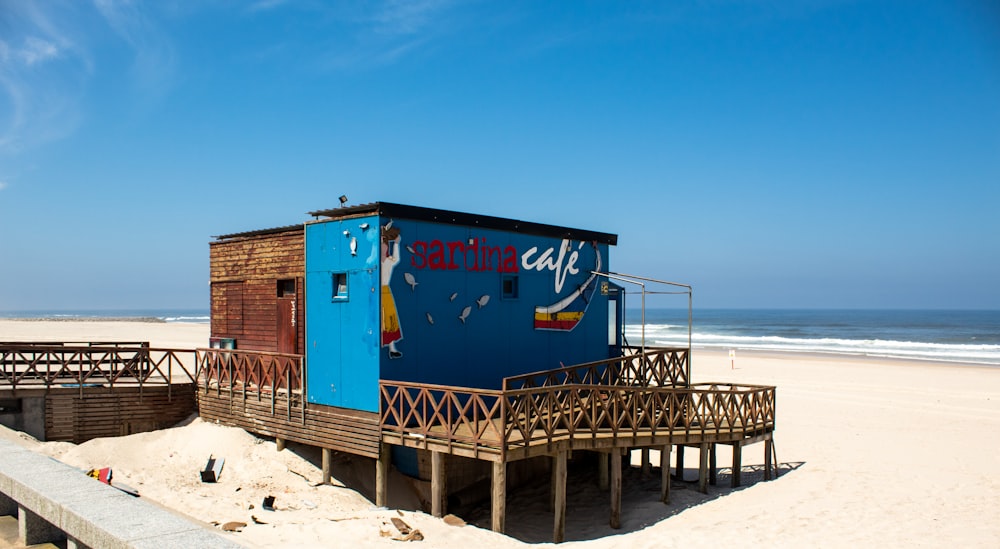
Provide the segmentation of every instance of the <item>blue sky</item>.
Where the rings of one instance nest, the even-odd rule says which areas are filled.
[[[107,308],[208,308],[208,242],[215,235],[303,222],[311,210],[334,207],[342,193],[354,204],[381,200],[543,222],[619,234],[611,260],[613,270],[691,283],[697,307],[1000,308],[1000,6],[987,0],[907,2],[822,1],[576,2],[300,2],[0,1],[0,310]]]

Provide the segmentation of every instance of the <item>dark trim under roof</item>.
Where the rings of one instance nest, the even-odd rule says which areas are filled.
[[[304,230],[304,224],[298,224],[288,226],[264,229],[221,235],[212,237],[219,241],[241,238],[274,234],[293,231],[300,231]]]
[[[375,215],[456,225],[478,227],[490,229],[585,241],[595,241],[611,245],[617,245],[618,235],[504,218],[383,202],[374,203],[308,212],[313,217],[326,217],[336,219],[361,215]]]

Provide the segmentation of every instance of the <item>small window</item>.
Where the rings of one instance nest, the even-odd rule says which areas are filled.
[[[283,280],[277,280],[277,297],[281,298],[286,297],[295,297],[295,279],[285,279]]]
[[[344,301],[348,299],[348,278],[347,273],[332,273],[333,292],[332,301]]]
[[[502,280],[502,299],[518,299],[518,275],[503,275]]]

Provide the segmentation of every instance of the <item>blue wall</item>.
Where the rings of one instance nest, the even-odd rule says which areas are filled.
[[[376,412],[378,408],[378,378],[484,388],[500,388],[502,377],[602,359],[608,356],[608,305],[605,278],[592,278],[590,270],[608,271],[608,245],[414,220],[369,217],[312,223],[306,226],[307,364],[308,401]],[[350,285],[349,299],[339,302],[331,297],[333,272],[348,272]],[[536,306],[549,307],[568,301],[560,316],[536,316]],[[399,333],[383,333],[382,313],[398,319]],[[504,278],[516,277],[517,296],[504,294]],[[350,255],[350,239],[357,239],[355,255]],[[380,249],[381,240],[399,239]]]
[[[505,376],[601,359],[608,356],[608,298],[600,293],[600,278],[592,283],[596,288],[580,322],[570,331],[535,329],[535,306],[551,306],[585,282],[596,265],[596,251],[601,252],[601,270],[607,270],[607,246],[571,241],[561,264],[565,268],[574,252],[577,274],[566,273],[560,292],[556,293],[556,271],[548,268],[557,263],[560,249],[566,246],[561,239],[425,222],[396,219],[392,226],[400,229],[401,260],[394,270],[390,285],[398,311],[403,338],[395,344],[402,357],[390,359],[387,351],[382,349],[381,376],[386,379],[498,389]],[[517,276],[518,294],[516,298],[504,297],[502,285],[504,276]],[[541,270],[525,268],[522,256],[533,247],[538,249],[527,257],[529,264],[537,263],[549,248],[553,250]],[[488,262],[483,261],[483,248],[493,250]],[[582,299],[573,305],[578,309],[584,306]],[[410,274],[415,287],[405,279]],[[460,317],[468,310],[464,323]]]
[[[378,412],[378,376],[380,317],[378,243],[379,234],[378,217],[369,217],[310,224],[306,226],[305,240],[306,260],[306,328],[307,394],[308,402]],[[333,273],[345,273],[348,281],[348,299],[334,299]],[[352,240],[356,249],[352,256]]]

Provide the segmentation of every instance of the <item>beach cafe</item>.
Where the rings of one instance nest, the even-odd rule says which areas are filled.
[[[427,486],[430,512],[438,516],[476,486],[488,485],[492,529],[504,531],[507,486],[549,479],[554,499],[553,541],[565,539],[567,460],[591,457],[599,469],[598,481],[609,494],[610,526],[621,525],[622,457],[639,448],[646,468],[650,449],[660,450],[661,501],[669,501],[671,452],[681,473],[685,448],[700,449],[699,486],[703,491],[714,468],[714,445],[733,446],[734,483],[738,483],[740,447],[759,442],[765,443],[765,478],[773,468],[774,387],[691,382],[691,348],[661,348],[625,338],[625,288],[630,285],[641,298],[659,286],[691,297],[691,286],[614,272],[609,252],[617,243],[617,235],[531,222],[383,202],[310,212],[311,220],[289,226],[222,235],[210,242],[211,342],[197,353],[197,400],[201,417],[278,439],[279,448],[290,440],[322,448],[324,479],[329,480],[332,451],[374,458],[376,505],[386,505],[390,466]]]

